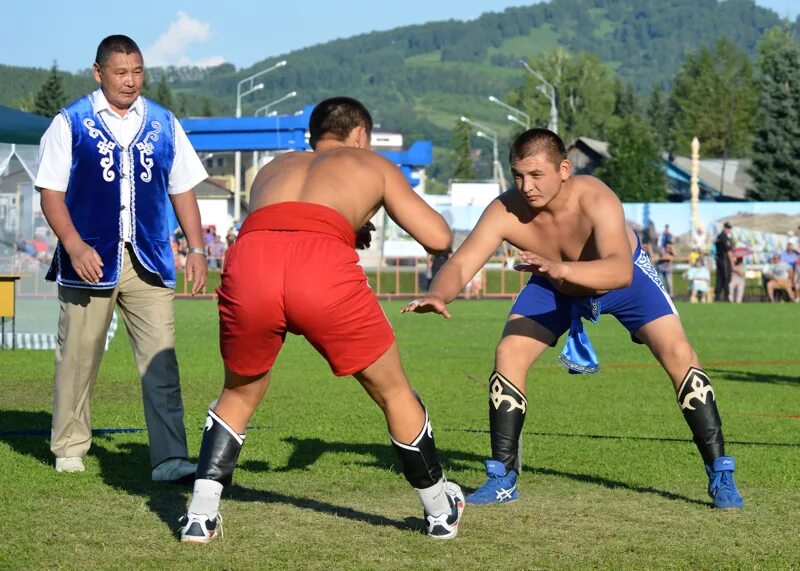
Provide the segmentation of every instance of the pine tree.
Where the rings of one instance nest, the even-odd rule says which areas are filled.
[[[755,129],[759,91],[748,56],[729,39],[722,36],[717,42],[713,52],[705,46],[695,53],[688,55],[675,81],[672,96],[672,104],[675,110],[673,135],[678,152],[689,155],[691,139],[696,135],[699,139],[705,156],[740,156],[748,152]]]
[[[210,102],[208,98],[204,98],[202,107],[201,116],[206,117],[214,117],[214,112]]]
[[[609,185],[623,202],[662,202],[665,198],[665,176],[661,164],[660,149],[655,135],[646,121],[636,113],[629,113],[609,130],[609,152],[611,157],[605,160],[595,173],[600,178]]]
[[[456,123],[452,138],[452,147],[456,156],[456,164],[451,178],[458,179],[471,179],[474,175],[474,168],[471,155],[470,132],[470,126],[464,122],[459,120]]]
[[[172,107],[172,93],[166,78],[166,73],[163,73],[160,78],[154,97],[155,101],[168,109]]]
[[[56,62],[54,62],[47,79],[36,95],[34,105],[34,113],[48,117],[54,117],[67,102],[62,78],[58,71]]]
[[[753,143],[753,163],[749,172],[756,187],[748,192],[750,197],[759,200],[781,201],[786,200],[800,200],[800,47],[788,28],[778,28],[769,31],[759,45],[759,64],[763,89],[759,107],[760,111],[758,126]]]
[[[670,136],[672,119],[668,102],[659,86],[653,85],[647,107],[647,118],[651,128],[656,136],[660,147],[664,150],[672,150],[674,146]]]

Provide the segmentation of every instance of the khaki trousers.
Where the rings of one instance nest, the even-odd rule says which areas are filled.
[[[141,380],[145,419],[148,431],[151,464],[155,466],[166,459],[188,457],[178,367],[174,346],[174,290],[163,286],[157,278],[145,270],[126,247],[124,251],[122,274],[116,288],[108,290],[97,290],[59,286],[60,311],[55,359],[51,448],[55,457],[83,457],[88,451],[91,441],[91,402],[93,389],[104,350],[106,335],[115,307],[119,307],[127,328]]]

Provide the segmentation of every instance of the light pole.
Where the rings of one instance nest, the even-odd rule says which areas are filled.
[[[503,190],[504,184],[502,172],[502,168],[499,162],[498,145],[498,137],[496,131],[478,123],[464,116],[460,116],[460,120],[476,128],[477,130],[476,136],[492,141],[493,147],[493,178],[498,185],[500,193]]]
[[[282,60],[274,65],[248,77],[238,82],[236,96],[236,118],[241,118],[241,98],[265,87],[263,83],[255,84],[255,79],[263,75],[287,64],[287,60]],[[239,222],[241,214],[240,204],[241,200],[241,150],[235,151],[234,194],[234,220]],[[242,86],[246,86],[244,90]]]
[[[556,91],[554,86],[549,82],[538,72],[530,67],[528,63],[525,60],[521,59],[519,61],[527,71],[536,77],[541,83],[537,86],[537,90],[544,95],[550,100],[550,117],[548,125],[548,128],[555,133],[558,134],[558,110],[556,102]]]
[[[292,91],[281,97],[259,108],[255,111],[254,116],[258,116],[259,114],[263,112],[265,116],[269,116],[268,110],[272,107],[284,101],[293,97],[297,96],[297,91]]]
[[[507,115],[507,119],[522,126],[527,130],[530,129],[530,117],[527,113],[508,104],[492,95],[488,97],[490,101],[502,107],[511,112],[512,113]],[[524,121],[519,119],[519,115],[523,117]]]

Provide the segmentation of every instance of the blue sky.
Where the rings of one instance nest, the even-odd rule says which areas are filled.
[[[374,0],[316,0],[275,2],[246,0],[174,2],[169,0],[142,0],[130,3],[112,2],[103,3],[103,9],[79,10],[78,3],[59,0],[35,0],[18,5],[15,14],[6,9],[0,21],[0,64],[47,68],[56,60],[60,69],[74,71],[90,67],[98,41],[108,34],[121,33],[131,36],[143,49],[146,65],[204,65],[229,62],[241,68],[283,53],[331,40],[373,31],[446,19],[472,19],[487,11],[501,11],[508,7],[536,3],[529,0],[405,0],[401,2]],[[800,0],[757,0],[756,2],[794,20],[800,13]]]

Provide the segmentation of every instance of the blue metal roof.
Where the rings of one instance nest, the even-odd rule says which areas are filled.
[[[309,105],[296,115],[282,115],[263,117],[242,117],[188,118],[179,120],[195,150],[202,152],[239,151],[251,151],[306,150],[310,148],[307,141],[308,123],[314,105]],[[431,141],[417,141],[409,149],[401,151],[377,151],[400,167],[410,184],[415,185],[419,183],[419,179],[411,175],[414,169],[432,164],[433,156],[433,147]]]

